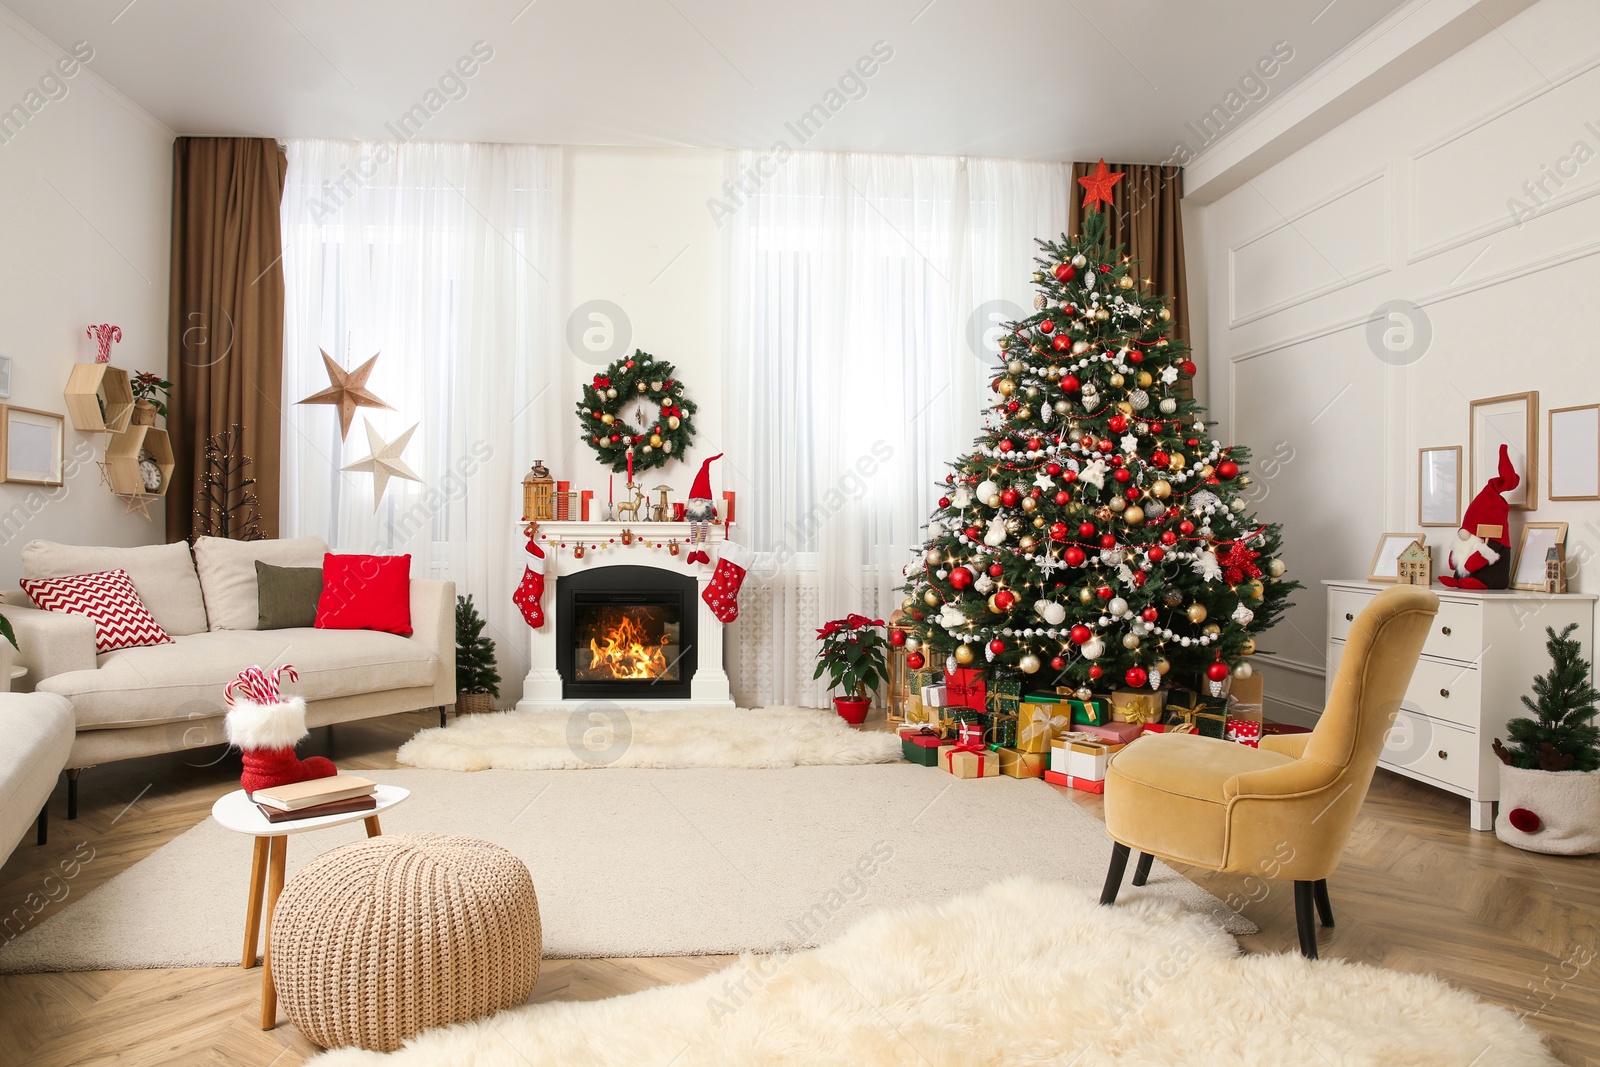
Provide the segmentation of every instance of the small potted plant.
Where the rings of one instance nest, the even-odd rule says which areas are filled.
[[[494,711],[493,701],[500,696],[494,641],[483,633],[486,622],[476,608],[471,595],[459,596],[456,607],[456,656],[457,714]]]
[[[821,644],[814,679],[828,673],[832,689],[844,691],[847,695],[833,697],[838,714],[853,726],[864,721],[871,702],[871,692],[877,689],[887,674],[884,637],[879,631],[885,622],[853,613],[844,619],[830,621],[817,631]]]
[[[130,384],[135,400],[135,404],[131,419],[133,425],[154,426],[158,415],[164,418],[168,415],[166,400],[170,397],[171,383],[152,372],[140,372],[132,378]]]
[[[1535,717],[1521,717],[1507,722],[1509,746],[1494,738],[1493,750],[1500,759],[1500,810],[1495,824],[1498,838],[1524,850],[1561,855],[1584,855],[1600,851],[1600,729],[1594,721],[1599,693],[1590,683],[1590,664],[1582,656],[1580,642],[1570,636],[1577,624],[1571,624],[1559,634],[1547,626],[1547,647],[1553,664],[1548,674],[1533,681],[1535,700],[1523,695],[1522,703]]]
[[[4,638],[4,642],[0,644],[0,692],[10,692],[11,676],[18,648],[12,626],[4,615],[0,615],[0,638]]]

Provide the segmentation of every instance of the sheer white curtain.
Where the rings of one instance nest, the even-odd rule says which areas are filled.
[[[936,498],[946,464],[972,442],[995,358],[995,326],[1031,309],[1034,238],[1057,236],[1066,226],[1070,169],[1062,164],[932,157],[798,153],[757,185],[762,153],[729,152],[727,176],[748,195],[726,224],[725,357],[729,364],[728,464],[724,474],[738,491],[738,537],[759,553],[740,604],[731,672],[741,703],[824,705],[826,686],[812,680],[815,627],[854,610],[885,618],[899,605],[901,574]]]
[[[282,214],[286,289],[282,527],[285,536],[319,535],[340,551],[411,552],[414,576],[452,579],[461,593],[473,593],[497,644],[504,700],[516,700],[527,665],[526,628],[510,599],[521,574],[519,479],[530,455],[555,454],[562,404],[548,384],[555,365],[554,260],[559,241],[561,150],[515,145],[292,141]],[[295,404],[328,384],[320,350],[350,371],[378,353],[368,387],[393,410],[359,408],[346,441],[341,441],[336,408]],[[369,455],[368,420],[386,442],[417,426],[402,456],[421,481],[392,480],[375,512],[372,475],[339,470]]]

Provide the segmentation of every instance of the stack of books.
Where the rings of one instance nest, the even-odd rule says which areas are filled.
[[[376,784],[368,779],[352,775],[340,774],[334,776],[257,790],[250,796],[268,822],[274,823],[371,810],[376,808]]]

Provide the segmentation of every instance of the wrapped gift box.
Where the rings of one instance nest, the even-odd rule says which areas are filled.
[[[1110,742],[1104,739],[1080,733],[1072,733],[1054,741],[1050,753],[1049,769],[1058,773],[1085,780],[1103,780],[1110,756],[1123,748],[1126,744]]]
[[[981,712],[987,710],[987,685],[983,671],[977,668],[957,667],[952,670],[947,670],[945,678],[945,688],[949,691],[950,707],[965,707]]]
[[[934,708],[942,708],[950,706],[950,696],[946,687],[942,684],[923,687],[920,691],[921,702],[927,707]]]
[[[999,716],[1010,716],[1018,714],[1022,691],[1022,682],[1018,679],[997,678],[990,681],[988,692],[988,710],[993,714]]]
[[[930,668],[925,668],[914,671],[908,671],[907,677],[909,687],[913,693],[918,693],[926,687],[942,684],[943,678],[942,671]]]
[[[1261,735],[1262,723],[1256,719],[1229,716],[1226,720],[1224,738],[1251,747],[1258,747]]]
[[[946,745],[939,748],[939,764],[957,778],[981,778],[1000,776],[1000,765],[997,753],[984,749],[972,750],[962,746]]]
[[[1018,748],[1019,717],[1015,715],[992,715],[991,720],[989,743],[991,747],[1000,748]]]
[[[902,736],[902,751],[905,760],[924,766],[936,766],[939,762],[939,747],[942,742],[937,736],[925,735]]]
[[[1104,781],[1087,779],[1053,771],[1046,770],[1043,776],[1046,782],[1082,791],[1099,794],[1104,793]]]
[[[1124,744],[1140,736],[1144,728],[1136,724],[1112,721],[1099,726],[1083,724],[1074,725],[1073,730],[1117,744]]]
[[[956,742],[959,746],[976,748],[985,746],[987,742],[987,730],[985,724],[978,720],[959,721],[956,732]]]
[[[1209,697],[1190,691],[1173,690],[1166,700],[1163,722],[1169,726],[1182,724],[1191,727],[1197,732],[1205,732],[1200,725],[1202,716],[1214,717],[1214,732],[1210,736],[1221,737],[1227,705],[1225,699]]]
[[[1131,723],[1142,726],[1152,723],[1161,723],[1164,713],[1164,694],[1160,691],[1121,689],[1111,693],[1111,719],[1116,722]]]
[[[1071,723],[1078,725],[1103,725],[1111,720],[1111,703],[1103,697],[1095,697],[1088,700],[1068,699],[1063,701],[1069,709]]]
[[[1038,753],[1048,753],[1051,740],[1066,729],[1067,724],[1065,716],[1061,713],[1059,704],[1048,704],[1026,701],[1020,705],[1015,746],[1023,752]]]
[[[1009,747],[1001,747],[997,752],[1001,774],[1017,778],[1040,778],[1047,768],[1048,752],[1025,752]]]
[[[1203,736],[1221,739],[1225,737],[1227,716],[1223,714],[1206,712],[1196,716],[1195,731]]]

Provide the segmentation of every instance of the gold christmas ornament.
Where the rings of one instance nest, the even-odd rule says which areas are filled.
[[[661,447],[663,440],[661,436],[656,434],[652,434],[649,440],[649,444],[654,447]]]
[[[1163,656],[1157,659],[1153,665],[1153,669],[1157,672],[1163,675],[1169,674],[1171,670],[1171,663]]]
[[[1125,377],[1119,373],[1113,373],[1109,379],[1110,386],[1114,388],[1122,388],[1125,384]]]
[[[901,605],[901,609],[909,611],[915,602],[912,597],[908,596],[903,599]]]
[[[1021,531],[1022,527],[1022,523],[1020,519],[1016,518],[1010,518],[1005,521],[1005,528],[1009,534],[1015,535]]]
[[[676,430],[681,426],[681,420],[676,416],[671,416],[667,419],[669,428]]]
[[[1181,605],[1183,601],[1183,595],[1179,590],[1173,589],[1167,589],[1163,595],[1163,601],[1164,605],[1170,608],[1175,608]]]
[[[1012,395],[1015,391],[1016,387],[1016,383],[1009,378],[1002,378],[997,385],[997,390],[1001,395],[1008,396]]]
[[[1122,496],[1112,497],[1107,506],[1112,513],[1123,513],[1128,507],[1127,501]]]
[[[930,589],[923,594],[924,603],[930,606],[938,606],[940,603],[940,598],[936,591]]]
[[[1209,479],[1215,475],[1215,469],[1211,464],[1207,464],[1202,467],[1200,472],[1202,479]]]
[[[930,548],[925,551],[925,559],[928,564],[936,566],[943,561],[943,555],[940,549],[936,548]]]
[[[1130,526],[1139,526],[1145,521],[1145,514],[1143,509],[1136,505],[1132,505],[1127,507],[1122,516],[1124,522]]]
[[[642,394],[647,392],[647,383],[641,381],[637,383],[637,392]]]
[[[1262,583],[1258,580],[1252,579],[1237,587],[1237,592],[1247,600],[1257,601],[1262,598],[1264,591]]]
[[[1087,266],[1088,261],[1085,255],[1080,253],[1073,256],[1070,262],[1076,268],[1081,269]]]
[[[1031,550],[1035,544],[1035,538],[1031,535],[1025,535],[1019,539],[1019,547],[1025,551]]]
[[[1273,558],[1267,562],[1266,568],[1269,575],[1275,578],[1280,577],[1286,572],[1286,564],[1281,559]]]
[[[1133,405],[1127,401],[1118,402],[1116,406],[1119,412],[1125,415],[1132,415],[1134,412]]]
[[[614,416],[608,413],[606,413],[601,416],[602,423],[606,425],[612,425],[614,422]]]
[[[1164,479],[1157,479],[1150,487],[1151,495],[1159,499],[1167,499],[1172,495],[1173,488],[1170,482]]]
[[[1001,498],[999,494],[991,494],[985,502],[990,508],[998,508],[1001,504]]]
[[[1204,622],[1207,617],[1208,612],[1204,605],[1197,602],[1189,605],[1187,609],[1187,616],[1191,623],[1198,624]]]
[[[1136,376],[1136,382],[1140,388],[1148,388],[1152,386],[1154,380],[1152,375],[1148,371],[1140,370]]]
[[[956,646],[953,654],[957,663],[963,665],[970,665],[974,660],[975,656],[971,648],[968,644],[963,643]]]
[[[1036,515],[1032,521],[1032,525],[1037,529],[1043,528],[1045,524],[1045,518],[1041,515]]]
[[[1170,310],[1164,307],[1159,310],[1157,317],[1163,322],[1167,322],[1170,321],[1172,316]]]
[[[1182,453],[1174,452],[1169,455],[1169,468],[1174,471],[1181,471],[1186,465],[1186,458]]]
[[[1020,419],[1025,420],[1031,418],[1032,414],[1031,407],[1027,404],[1022,405],[1017,413]]]
[[[1021,502],[1022,509],[1026,512],[1033,512],[1038,506],[1035,498],[1029,496],[1023,498]]]
[[[1096,519],[1103,523],[1111,521],[1112,515],[1111,507],[1105,505],[1100,505],[1094,512]]]
[[[1108,321],[1110,317],[1109,311],[1104,308],[1098,308],[1094,313],[1095,320],[1101,322]]]
[[[1221,632],[1221,628],[1216,622],[1206,623],[1201,632],[1207,635],[1216,635]]]
[[[1078,598],[1082,604],[1089,604],[1093,602],[1095,598],[1095,593],[1091,588],[1086,587],[1079,589]]]
[[[1131,276],[1125,275],[1118,280],[1118,287],[1124,290],[1131,290],[1134,286],[1134,280]]]
[[[1137,634],[1129,633],[1122,638],[1122,642],[1125,648],[1129,650],[1135,650],[1139,648],[1141,643],[1141,639]]]
[[[1025,367],[1021,360],[1011,359],[1006,365],[1007,372],[1012,375],[1020,375]]]
[[[1257,647],[1253,637],[1247,636],[1241,646],[1240,651],[1240,655],[1251,655],[1255,653]]]

